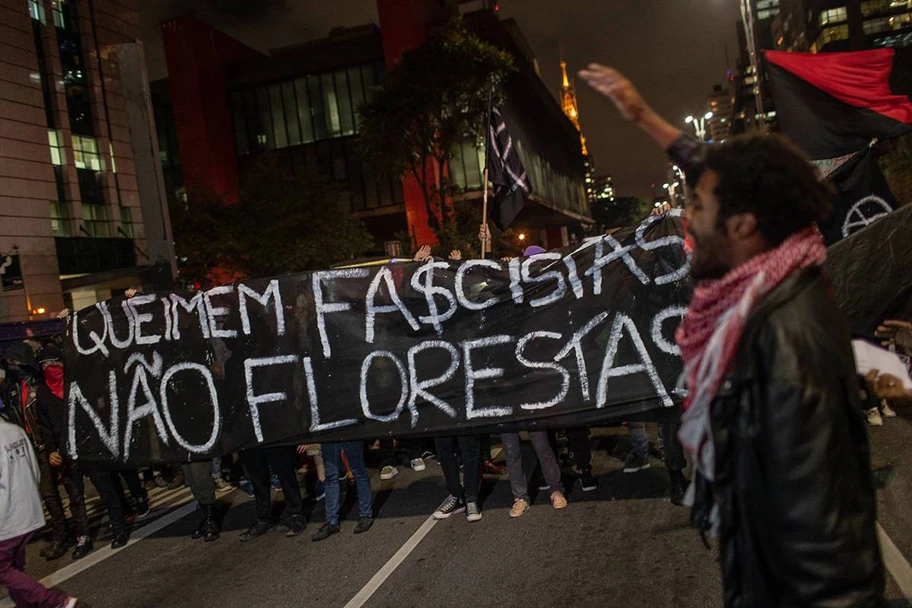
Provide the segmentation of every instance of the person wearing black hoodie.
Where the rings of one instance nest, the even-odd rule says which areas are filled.
[[[7,417],[26,431],[36,451],[41,478],[39,487],[41,496],[50,517],[52,529],[52,544],[41,553],[49,562],[64,556],[72,545],[71,530],[77,543],[73,555],[74,560],[83,557],[92,549],[85,504],[83,477],[76,464],[65,452],[66,422],[66,408],[63,399],[63,377],[62,354],[56,346],[49,344],[40,352],[37,360],[32,349],[27,343],[17,343],[10,346],[4,354],[2,363],[8,378],[4,400]],[[69,499],[71,519],[68,523],[58,487],[62,483]]]

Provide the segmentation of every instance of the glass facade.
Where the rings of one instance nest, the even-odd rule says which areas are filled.
[[[294,79],[233,91],[231,95],[231,106],[238,154],[242,156],[250,153],[308,144],[323,140],[354,135],[357,130],[357,109],[365,101],[365,92],[383,82],[385,72],[382,61],[331,72],[304,76]]]
[[[376,176],[356,152],[355,141],[358,125],[357,111],[372,89],[384,81],[385,71],[383,62],[378,61],[320,74],[309,74],[297,78],[231,91],[230,101],[237,152],[242,161],[244,157],[260,152],[275,151],[293,172],[315,164],[326,175],[345,184],[352,191],[352,211],[366,211],[405,204],[400,180]]]

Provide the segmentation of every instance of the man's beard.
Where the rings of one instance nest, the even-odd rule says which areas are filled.
[[[694,244],[691,262],[691,275],[696,281],[713,280],[720,279],[731,270],[730,252],[731,248],[725,236],[717,232],[709,236],[700,238],[695,235],[691,234]]]

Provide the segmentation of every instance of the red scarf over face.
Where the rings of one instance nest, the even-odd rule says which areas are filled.
[[[44,376],[46,384],[55,396],[62,399],[64,395],[64,369],[62,365],[51,363],[44,368]]]
[[[681,349],[688,392],[679,436],[685,448],[693,454],[695,463],[702,474],[711,480],[714,473],[714,449],[709,421],[710,405],[728,368],[734,359],[746,320],[759,302],[771,291],[791,275],[807,267],[821,265],[826,257],[826,249],[820,231],[813,225],[792,235],[777,247],[752,258],[717,280],[702,281],[697,284],[687,312],[676,333],[676,340]]]

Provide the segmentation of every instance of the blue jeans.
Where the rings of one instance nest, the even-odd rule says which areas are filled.
[[[359,518],[372,517],[372,492],[369,474],[364,462],[364,444],[361,440],[336,443],[323,443],[322,448],[325,470],[325,521],[329,524],[338,524],[340,503],[339,471],[343,469],[341,455],[344,450],[350,468],[355,479],[357,489]]]

